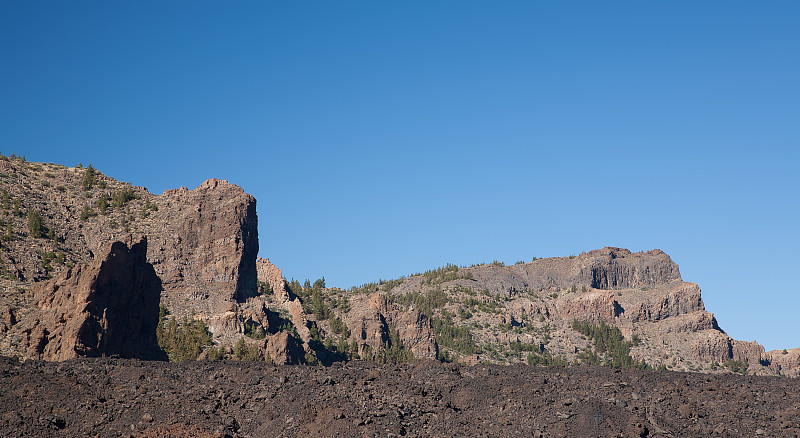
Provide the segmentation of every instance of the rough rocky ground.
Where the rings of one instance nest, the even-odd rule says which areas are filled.
[[[0,437],[118,436],[285,437],[323,436],[408,437],[619,436],[673,437],[686,436],[744,436],[797,437],[800,433],[800,389],[796,380],[777,377],[697,374],[666,371],[617,370],[597,367],[551,368],[478,364],[469,367],[424,360],[395,366],[383,366],[362,362],[338,363],[329,368],[304,366],[273,366],[262,363],[194,361],[171,363],[109,358],[77,359],[58,363],[0,358]]]

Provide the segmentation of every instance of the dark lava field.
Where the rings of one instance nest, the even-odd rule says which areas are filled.
[[[794,378],[696,374],[665,371],[618,370],[601,367],[464,366],[427,361],[385,366],[362,362],[338,363],[331,367],[276,366],[255,362],[192,361],[173,363],[106,358],[48,362],[0,358],[0,437],[331,437],[629,437],[736,436],[797,437],[800,433],[800,381]]]

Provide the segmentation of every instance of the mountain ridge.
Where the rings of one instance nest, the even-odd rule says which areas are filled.
[[[249,357],[281,363],[330,363],[341,360],[359,359],[386,361],[432,358],[470,363],[616,363],[691,371],[791,375],[800,373],[800,349],[766,352],[760,344],[730,339],[703,305],[699,286],[682,280],[678,265],[662,250],[635,252],[610,246],[573,256],[546,258],[509,266],[496,263],[462,267],[448,265],[421,274],[344,289],[327,287],[323,279],[303,284],[287,281],[277,266],[258,257],[257,200],[226,180],[211,179],[192,190],[183,187],[155,195],[143,188],[119,182],[90,167],[68,167],[50,163],[29,163],[18,157],[0,157],[0,179],[3,240],[0,254],[3,292],[0,301],[0,352],[25,356],[21,322],[38,311],[28,291],[31,286],[53,281],[64,271],[104,256],[110,243],[147,238],[147,258],[162,283],[161,303],[173,317],[202,322],[213,344],[197,347],[201,357]],[[616,353],[598,343],[598,326],[614,336]]]

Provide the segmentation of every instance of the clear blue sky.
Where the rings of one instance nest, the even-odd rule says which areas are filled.
[[[228,179],[258,198],[260,252],[296,279],[326,277],[328,284],[342,287],[417,272],[449,262],[459,264],[576,254],[608,245],[640,250],[662,248],[680,265],[684,280],[700,283],[706,305],[732,337],[764,343],[768,349],[800,346],[798,278],[800,239],[800,3],[793,1],[469,2],[465,1],[353,2],[178,2],[6,2],[0,3],[0,152],[21,154],[33,161],[90,164],[115,178],[148,187],[154,193],[181,186],[193,188],[210,177]]]

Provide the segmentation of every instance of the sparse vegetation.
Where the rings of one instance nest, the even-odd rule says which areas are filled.
[[[351,287],[349,291],[352,293],[357,294],[371,293],[379,291],[391,291],[395,287],[403,283],[405,277],[402,277],[398,279],[393,279],[387,280],[381,279],[377,282],[372,282],[363,284],[359,286],[355,286]]]
[[[97,215],[96,214],[91,208],[89,205],[84,205],[80,215],[80,219],[83,221],[87,221],[87,220],[92,217]]]
[[[139,195],[131,188],[125,188],[115,192],[112,196],[111,201],[113,206],[117,209],[121,209],[130,201],[134,200],[139,199]]]
[[[255,322],[251,321],[246,321],[244,327],[244,335],[257,340],[263,339],[266,337],[266,333],[263,327]]]
[[[42,218],[38,210],[30,209],[27,215],[27,223],[29,232],[31,237],[36,238],[40,238],[45,237],[45,229],[43,223]]]
[[[749,365],[746,361],[742,361],[730,359],[724,363],[724,366],[732,372],[742,374],[746,374],[748,369]]]
[[[259,295],[272,295],[273,291],[271,286],[268,282],[264,281],[257,280],[257,291]]]
[[[572,325],[572,329],[586,336],[594,342],[594,351],[584,351],[579,357],[587,363],[594,364],[598,364],[603,363],[607,366],[611,366],[615,368],[630,368],[647,369],[648,367],[645,361],[636,361],[631,358],[629,353],[633,343],[629,341],[625,341],[619,328],[601,321],[599,325],[595,325],[588,322],[581,322],[577,320],[573,320]],[[601,362],[601,354],[605,359]]]
[[[97,173],[91,164],[90,164],[84,172],[84,176],[82,180],[82,185],[83,189],[87,192],[91,190],[93,186],[97,183]]]
[[[235,345],[233,349],[233,359],[241,361],[260,361],[264,359],[264,356],[260,353],[259,348],[255,345],[248,345],[244,338],[240,338]]]
[[[6,224],[6,231],[2,238],[4,242],[12,241],[14,238],[14,231],[13,224],[12,220],[9,220]]]
[[[96,207],[97,207],[99,212],[103,215],[107,215],[109,212],[109,206],[108,202],[110,198],[107,196],[102,196],[96,200],[95,203]]]
[[[442,283],[459,279],[471,279],[472,275],[468,272],[459,272],[459,267],[452,264],[448,264],[443,267],[426,271],[422,274],[423,278],[422,283],[424,285],[438,285]]]
[[[346,324],[338,317],[330,318],[331,329],[333,333],[343,335],[346,337],[350,337],[350,331]]]
[[[479,346],[475,343],[468,327],[466,326],[458,326],[454,324],[451,314],[445,312],[443,317],[435,317],[431,318],[434,332],[439,346],[447,348],[465,355],[470,355],[481,351]]]
[[[446,292],[439,288],[431,289],[426,292],[416,291],[411,292],[401,295],[394,296],[392,299],[401,306],[407,308],[413,304],[414,308],[424,314],[430,317],[435,309],[439,309],[446,305],[450,300]]]
[[[211,335],[206,326],[201,320],[184,317],[179,323],[175,317],[167,318],[170,314],[166,306],[161,305],[159,311],[159,321],[157,329],[157,335],[159,347],[167,353],[170,361],[195,360],[205,348],[212,345]]]
[[[360,359],[380,363],[382,364],[408,362],[414,359],[413,353],[404,346],[399,338],[399,334],[395,328],[389,327],[389,338],[387,346],[384,350],[374,351],[368,346],[364,347],[362,354]]]

